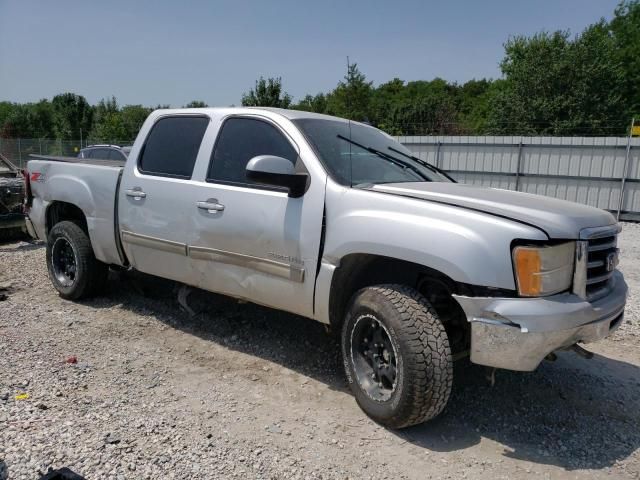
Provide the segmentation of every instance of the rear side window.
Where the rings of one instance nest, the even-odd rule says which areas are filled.
[[[126,160],[126,158],[120,151],[115,149],[111,149],[109,152],[109,159],[112,160],[118,160],[123,161],[121,160]]]
[[[98,148],[96,149],[92,149],[89,154],[89,158],[95,159],[99,159],[104,160],[109,159],[109,153],[110,155],[109,149]]]
[[[163,118],[157,121],[152,128],[143,147],[139,160],[139,170],[145,174],[183,178],[191,178],[194,166],[200,145],[209,121],[209,117],[195,116],[178,116]]]
[[[215,145],[206,180],[215,182],[248,185],[254,185],[254,183],[246,178],[246,165],[254,157],[260,155],[273,155],[283,157],[295,164],[298,156],[292,145],[277,128],[266,122],[257,119],[245,118],[230,118],[224,122]]]

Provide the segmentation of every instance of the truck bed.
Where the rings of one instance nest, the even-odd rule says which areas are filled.
[[[55,162],[76,163],[90,165],[114,167],[123,168],[125,164],[125,160],[113,160],[91,159],[63,156],[53,156],[33,154],[29,156],[36,160],[42,160]]]
[[[119,265],[123,262],[119,254],[117,242],[117,196],[121,174],[124,167],[124,161],[88,159],[37,155],[32,155],[27,167],[30,175],[30,186],[34,197],[29,215],[39,238],[44,240],[48,232],[45,230],[47,209],[53,204],[61,202],[79,207],[86,219],[88,231],[96,258],[106,263]]]

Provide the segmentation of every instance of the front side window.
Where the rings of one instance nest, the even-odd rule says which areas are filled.
[[[283,157],[295,164],[298,156],[296,151],[291,144],[276,127],[264,121],[251,118],[237,117],[226,120],[222,126],[213,152],[206,180],[215,182],[246,185],[256,185],[252,181],[246,178],[246,165],[253,158],[260,155],[271,155]]]
[[[209,118],[201,116],[176,116],[162,118],[154,124],[142,149],[139,160],[139,170],[144,174],[182,178],[191,178],[196,159],[204,134],[209,122]]]

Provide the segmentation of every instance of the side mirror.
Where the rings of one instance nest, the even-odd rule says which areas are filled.
[[[269,155],[261,155],[253,158],[249,161],[246,167],[246,174],[247,178],[257,183],[274,186],[284,187],[288,189],[290,197],[297,198],[302,196],[306,190],[308,179],[308,174],[304,173],[296,173],[293,164],[288,160],[282,157]]]

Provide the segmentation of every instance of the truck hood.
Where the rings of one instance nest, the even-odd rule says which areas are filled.
[[[605,226],[615,224],[616,220],[611,214],[601,209],[550,197],[499,189],[480,187],[464,184],[437,182],[412,182],[408,183],[394,183],[374,185],[367,188],[372,191],[441,203],[476,210],[503,217],[535,226],[544,231],[550,238],[565,239],[576,239],[583,228]]]

